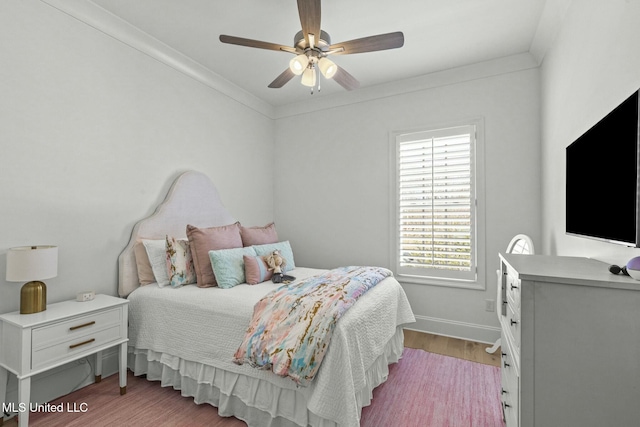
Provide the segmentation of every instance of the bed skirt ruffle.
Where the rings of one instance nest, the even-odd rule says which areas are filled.
[[[249,427],[344,427],[344,420],[330,414],[319,415],[308,410],[306,393],[299,389],[285,389],[277,386],[268,381],[233,372],[163,353],[129,347],[128,366],[136,376],[145,375],[150,381],[160,381],[163,387],[170,386],[181,391],[182,396],[193,397],[196,404],[208,403],[216,407],[220,416],[234,416],[246,422]],[[348,417],[359,421],[362,407],[369,406],[373,397],[373,389],[387,380],[389,372],[388,365],[397,362],[402,355],[404,344],[402,327],[398,327],[395,334],[388,342],[383,352],[366,372],[366,383],[355,398],[358,404],[357,417]]]

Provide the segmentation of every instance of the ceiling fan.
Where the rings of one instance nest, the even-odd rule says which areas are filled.
[[[396,32],[371,36],[339,43],[332,44],[329,34],[321,30],[321,0],[297,0],[298,9],[302,30],[295,35],[293,47],[261,41],[220,34],[219,40],[224,43],[256,48],[286,52],[296,55],[290,62],[289,67],[267,86],[271,88],[280,88],[297,75],[301,75],[301,83],[306,86],[311,87],[311,94],[316,84],[320,90],[317,68],[325,78],[334,80],[348,91],[359,87],[359,82],[349,73],[329,59],[328,55],[344,55],[393,49],[402,47],[404,43],[404,36],[402,32]]]

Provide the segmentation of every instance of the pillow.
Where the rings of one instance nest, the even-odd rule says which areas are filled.
[[[254,245],[255,250],[258,256],[266,256],[270,254],[275,250],[279,250],[282,257],[286,260],[286,264],[284,270],[283,268],[283,273],[291,270],[295,268],[293,253],[289,241],[284,241],[278,243],[259,245]]]
[[[141,240],[135,242],[133,249],[135,257],[139,283],[141,285],[147,285],[156,281],[149,260],[146,249]]]
[[[269,270],[264,257],[260,256],[250,256],[244,255],[243,258],[246,283],[253,285],[259,283],[272,279],[273,271]]]
[[[278,241],[278,237],[275,226],[273,222],[263,227],[246,227],[240,226],[240,230],[243,246],[247,247],[247,246],[277,243]]]
[[[209,256],[209,251],[214,250],[237,248],[243,247],[240,233],[239,222],[225,226],[205,228],[199,228],[187,224],[186,231],[190,246],[197,279],[197,286],[202,287],[207,287],[216,286],[216,282]]]
[[[166,236],[166,264],[169,280],[169,284],[173,287],[179,287],[183,285],[191,284],[196,282],[196,276],[189,244],[188,240],[178,240],[173,237]]]
[[[244,256],[255,256],[256,254],[253,247],[241,247],[239,248],[217,250],[209,251],[209,255],[212,266],[218,287],[228,289],[245,282],[244,260]]]
[[[166,264],[166,245],[165,240],[151,240],[143,239],[142,242],[145,248],[156,283],[161,287],[163,287],[169,284],[169,279]]]

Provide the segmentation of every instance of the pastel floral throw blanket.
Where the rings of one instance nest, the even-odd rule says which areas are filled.
[[[350,266],[331,270],[324,274],[282,286],[262,298],[254,307],[253,316],[242,343],[234,355],[234,362],[238,364],[248,363],[257,368],[270,369],[277,375],[289,377],[302,386],[307,386],[314,378],[326,352],[337,321],[355,302],[358,298],[385,278],[393,274],[390,270],[378,267],[366,267]]]

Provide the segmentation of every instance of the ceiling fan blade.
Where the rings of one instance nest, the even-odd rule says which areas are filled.
[[[349,73],[342,68],[337,66],[337,70],[333,78],[337,83],[341,85],[344,89],[349,90],[357,89],[360,85],[358,81]]]
[[[280,88],[282,87],[294,77],[296,75],[288,68],[283,72],[272,82],[267,86],[270,88]]]
[[[391,33],[376,35],[334,44],[329,47],[329,51],[333,54],[339,55],[344,54],[351,54],[368,52],[392,49],[402,47],[404,43],[404,36],[402,32],[394,32]]]
[[[293,53],[299,53],[293,48],[288,46],[250,39],[249,39],[226,35],[220,35],[219,40],[224,43],[256,48],[271,50],[282,51]]]
[[[317,46],[317,43],[320,38],[321,24],[321,0],[297,0],[299,15],[303,34],[309,47]],[[310,40],[309,34],[313,35],[313,40]]]

